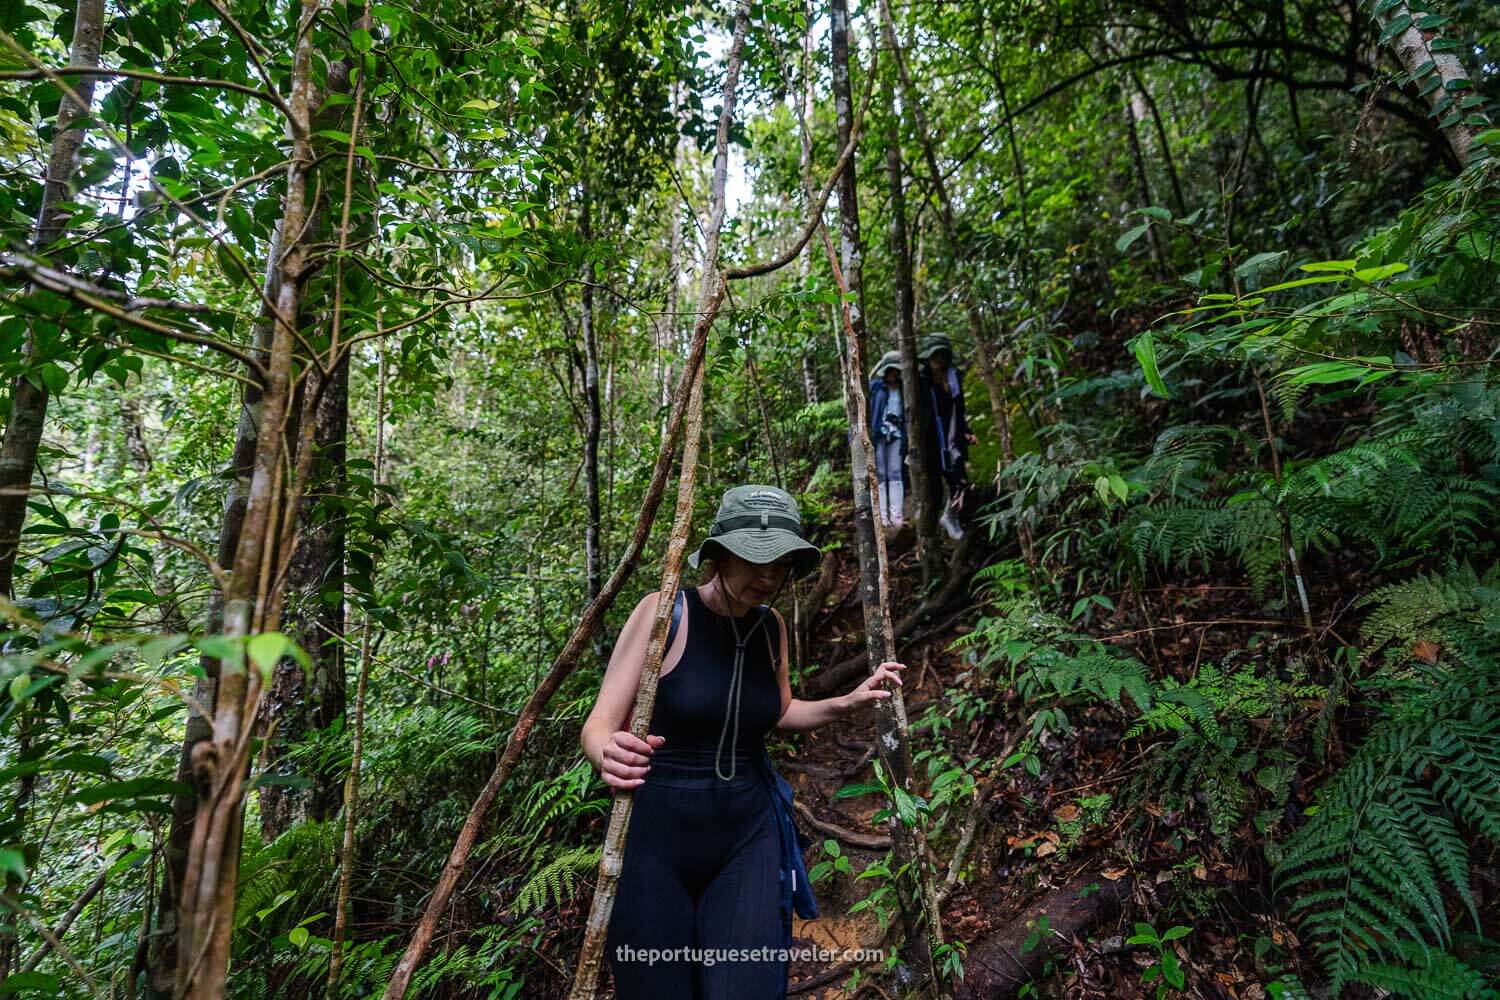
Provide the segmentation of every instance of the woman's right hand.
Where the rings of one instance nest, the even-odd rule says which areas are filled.
[[[628,790],[636,788],[643,784],[649,769],[651,754],[666,741],[661,735],[648,735],[644,741],[636,737],[626,729],[614,732],[602,749],[601,775],[606,784],[615,789]]]

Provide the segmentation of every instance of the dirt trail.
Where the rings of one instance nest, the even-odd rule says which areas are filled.
[[[824,824],[871,838],[888,837],[888,830],[871,824],[871,819],[885,804],[875,795],[835,800],[832,795],[846,785],[873,780],[871,742],[875,732],[873,711],[866,718],[838,721],[806,736],[797,755],[777,754],[777,765],[795,790],[797,803]],[[816,826],[801,814],[796,821],[816,844],[807,853],[808,869],[829,858],[822,845],[830,839],[837,841],[853,873],[835,872],[814,886],[822,916],[813,921],[794,920],[794,948],[818,947],[842,954],[879,947],[885,930],[873,906],[850,915],[849,910],[876,888],[876,879],[856,879],[856,874],[888,853],[885,848],[866,847]],[[824,666],[844,660],[862,649],[862,619],[857,591],[858,573],[850,549],[837,567],[837,580],[824,604],[826,618],[820,622],[815,610],[809,662]],[[958,668],[958,656],[943,652],[955,634],[946,632],[915,645],[897,642],[907,668],[904,692],[910,721],[915,721],[924,706],[943,697],[946,681]],[[802,960],[792,963],[790,995],[829,1000],[845,997],[852,967],[828,982],[829,974],[845,962],[837,957],[832,963]],[[892,609],[895,618],[920,602],[913,592],[917,566],[909,530],[891,541]],[[881,967],[873,961],[863,965],[865,981]]]

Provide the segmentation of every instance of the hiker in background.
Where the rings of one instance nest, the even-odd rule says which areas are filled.
[[[931,504],[944,510],[938,522],[955,541],[963,536],[963,529],[958,520],[958,510],[961,506],[966,486],[966,465],[968,446],[977,440],[969,430],[966,420],[961,371],[954,363],[952,344],[947,335],[933,334],[922,338],[917,355],[926,365],[922,372],[922,383],[931,412],[934,438],[928,451],[934,462]],[[948,496],[945,504],[940,482],[946,484]]]
[[[879,506],[881,521],[891,533],[904,525],[906,458],[908,452],[899,352],[891,351],[884,354],[871,373],[868,416],[879,490]]]

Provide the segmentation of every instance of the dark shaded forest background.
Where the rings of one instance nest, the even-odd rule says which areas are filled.
[[[0,997],[563,997],[581,944],[612,800],[577,746],[615,631],[661,576],[696,341],[704,344],[694,543],[728,485],[775,482],[795,494],[826,562],[781,602],[794,631],[793,690],[810,699],[849,690],[866,671],[869,498],[844,402],[882,353],[934,332],[956,341],[974,433],[968,535],[956,544],[926,524],[889,538],[889,610],[907,680],[909,793],[872,759],[873,725],[848,725],[772,748],[798,787],[824,919],[797,932],[828,947],[888,947],[892,962],[793,968],[805,996],[1493,997],[1500,972],[1500,401],[1499,168],[1500,8],[1481,0],[1260,0],[687,4],[675,0],[377,4],[325,0],[13,0],[0,8],[0,594],[6,614],[0,669]],[[912,905],[891,864],[892,833],[920,828],[941,922],[918,949],[888,933]],[[475,802],[483,797],[447,898],[432,894]],[[713,167],[727,85],[737,98],[718,183]],[[430,940],[403,973],[397,964],[426,910]]]

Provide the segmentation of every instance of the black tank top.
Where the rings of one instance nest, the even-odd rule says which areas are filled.
[[[721,774],[750,774],[764,746],[765,735],[772,730],[782,714],[777,664],[781,642],[779,619],[765,605],[733,620],[708,608],[695,587],[684,588],[686,643],[677,665],[660,680],[648,733],[664,736],[667,742],[652,755],[651,773],[666,776],[715,775],[716,758]],[[735,627],[745,643],[736,730],[730,689],[736,649]]]

